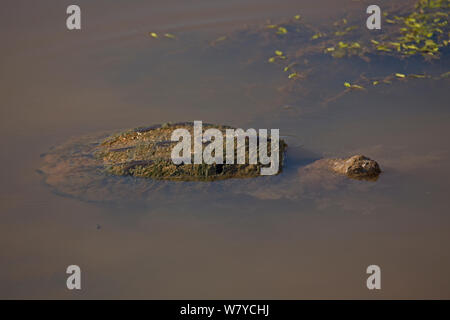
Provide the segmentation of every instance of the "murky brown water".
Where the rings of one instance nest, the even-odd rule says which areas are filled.
[[[351,10],[361,10],[361,23],[365,23],[365,5],[354,1],[240,1],[131,1],[113,4],[109,1],[79,1],[83,16],[83,31],[69,33],[65,28],[65,10],[69,1],[41,1],[30,9],[28,1],[6,1],[0,14],[0,38],[2,42],[0,84],[1,119],[0,244],[0,298],[424,298],[450,298],[450,223],[448,194],[450,190],[448,82],[416,82],[345,96],[331,105],[291,105],[288,109],[276,88],[285,80],[273,69],[248,67],[246,55],[255,54],[250,45],[238,51],[234,47],[210,48],[209,41],[242,28],[244,24],[256,25],[270,18],[274,20],[300,13],[312,23],[320,23]],[[200,120],[246,128],[279,128],[292,148],[289,156],[299,163],[306,158],[325,156],[344,156],[361,152],[377,160],[385,171],[376,183],[353,182],[344,188],[296,189],[287,184],[286,198],[243,188],[220,193],[222,197],[203,195],[190,198],[192,191],[164,194],[160,200],[94,203],[57,195],[44,185],[38,172],[41,154],[75,136],[169,121]],[[65,287],[65,268],[71,264],[80,265],[83,275],[81,292],[70,292]],[[372,263],[382,268],[382,291],[367,291],[365,269]],[[148,31],[175,33],[178,41],[157,41],[148,37]],[[297,168],[288,166],[283,174],[296,175]],[[433,67],[449,71],[447,63]],[[214,183],[210,193],[219,193]]]

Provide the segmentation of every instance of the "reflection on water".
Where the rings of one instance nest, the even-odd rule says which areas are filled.
[[[3,19],[14,31],[4,38],[7,44],[0,81],[3,88],[1,137],[2,145],[1,220],[0,296],[39,298],[105,297],[174,298],[425,298],[450,296],[448,232],[449,141],[448,81],[413,81],[345,95],[326,106],[319,99],[304,100],[294,94],[284,95],[278,89],[286,83],[285,75],[267,65],[265,49],[250,41],[243,43],[230,42],[211,47],[210,41],[241,27],[241,20],[255,21],[292,15],[293,10],[310,16],[311,22],[324,22],[334,11],[332,1],[316,1],[331,5],[326,13],[295,1],[265,2],[255,11],[255,1],[222,3],[196,1],[195,8],[202,8],[198,14],[180,2],[179,6],[158,5],[160,13],[149,13],[159,24],[143,22],[148,15],[131,4],[114,5],[105,17],[94,20],[93,16],[102,11],[102,2],[89,7],[85,31],[72,35],[57,27],[60,8],[44,7],[52,19],[42,23],[42,29],[29,30],[23,22],[20,29],[9,19]],[[125,201],[86,202],[52,193],[42,182],[36,170],[42,161],[39,155],[71,138],[99,132],[166,122],[196,120],[248,128],[278,128],[290,147],[285,170],[277,177],[203,184],[185,183],[161,187],[145,201],[130,198]],[[303,166],[318,158],[348,156],[353,154],[364,154],[380,162],[383,173],[376,183],[345,180],[301,173]],[[83,273],[83,289],[79,294],[65,290],[65,268],[71,264],[79,264]],[[380,264],[383,274],[383,290],[375,294],[365,288],[365,268],[371,264]],[[178,40],[154,41],[145,35],[149,30],[177,32]],[[328,85],[346,72],[352,73],[352,65],[343,63],[341,70],[326,75]],[[10,4],[13,13],[30,19],[35,15],[19,10],[19,5]],[[448,71],[448,59],[431,67]],[[358,8],[359,3],[348,1],[348,10]],[[139,180],[132,182],[136,192],[140,191]],[[163,13],[167,13],[167,21],[161,21]],[[218,8],[225,16],[219,19]],[[105,197],[112,194],[104,189]]]

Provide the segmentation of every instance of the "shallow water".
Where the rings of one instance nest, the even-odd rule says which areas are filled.
[[[450,298],[449,212],[449,137],[448,81],[412,81],[349,94],[334,102],[325,105],[319,101],[303,101],[294,95],[281,95],[278,88],[287,82],[284,75],[266,62],[265,55],[251,41],[236,48],[232,41],[212,47],[208,44],[224,34],[233,35],[246,24],[256,26],[268,19],[277,20],[299,12],[312,23],[323,23],[346,12],[365,12],[365,5],[352,1],[315,1],[313,5],[295,1],[245,1],[146,2],[134,1],[120,4],[80,1],[85,18],[82,32],[65,31],[64,12],[69,3],[44,1],[33,10],[27,9],[25,1],[8,1],[0,14],[2,40],[6,49],[1,54],[1,153],[0,298],[400,298]],[[109,201],[91,202],[59,195],[46,186],[37,172],[41,154],[73,137],[170,121],[199,120],[245,128],[279,128],[290,146],[286,170],[276,180],[275,189],[263,182],[202,185],[200,194],[195,187],[178,186],[145,201]],[[384,172],[376,183],[349,181],[342,184],[305,180],[296,170],[311,159],[351,155],[363,153],[379,162]],[[83,290],[71,293],[65,286],[65,268],[71,264],[79,264],[83,273]],[[382,291],[367,291],[365,269],[371,263],[382,267]],[[178,40],[155,40],[148,37],[148,31],[175,33]],[[449,66],[448,60],[431,67],[446,73]],[[324,94],[336,88],[325,87]]]

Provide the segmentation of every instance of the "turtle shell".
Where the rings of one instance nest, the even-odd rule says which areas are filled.
[[[131,129],[113,133],[103,133],[74,138],[42,155],[43,163],[38,171],[43,175],[45,183],[57,193],[66,196],[70,196],[90,201],[105,201],[123,199],[153,199],[168,193],[181,195],[188,194],[187,189],[191,191],[209,189],[205,183],[220,180],[248,180],[244,178],[265,179],[259,175],[262,164],[235,164],[185,164],[175,165],[171,158],[171,150],[176,142],[171,142],[171,134],[175,129],[184,128],[193,134],[193,123],[189,122],[169,124],[169,123]],[[235,129],[229,126],[206,124],[202,124],[203,131],[212,128],[218,129],[225,135],[225,129]],[[280,140],[279,148],[280,156],[279,174],[281,171],[283,159],[287,146],[284,141]],[[270,151],[270,140],[267,147]],[[208,144],[204,142],[203,149]]]
[[[102,161],[107,173],[122,176],[131,176],[156,179],[191,181],[210,181],[234,178],[247,178],[260,176],[261,164],[240,164],[193,164],[193,155],[191,164],[175,164],[171,157],[172,149],[179,142],[170,140],[174,129],[186,129],[193,136],[193,122],[180,123],[157,125],[133,129],[107,137],[97,148],[93,155]],[[209,129],[218,129],[223,135],[223,157],[225,160],[225,151],[226,129],[235,129],[229,126],[202,124],[203,132]],[[279,144],[280,160],[287,146],[283,140]],[[212,141],[202,141],[202,151]],[[249,156],[248,140],[246,146],[245,154],[247,160]],[[235,143],[234,151],[236,160],[237,147]],[[270,151],[270,137],[267,145]],[[193,150],[193,138],[192,140],[191,150]],[[277,173],[281,172],[280,166]]]

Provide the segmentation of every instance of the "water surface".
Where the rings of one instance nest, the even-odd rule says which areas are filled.
[[[64,21],[67,1],[42,1],[31,10],[27,1],[7,1],[0,15],[2,47],[1,72],[1,151],[0,298],[427,298],[450,298],[449,204],[448,193],[450,189],[448,82],[424,81],[401,83],[366,92],[354,92],[326,106],[320,100],[304,102],[296,96],[283,96],[278,89],[286,83],[284,75],[266,63],[251,60],[266,55],[252,42],[238,48],[231,42],[213,47],[209,45],[212,40],[264,22],[289,17],[298,12],[312,23],[323,24],[331,17],[361,10],[361,23],[365,23],[365,4],[353,1],[253,1],[133,1],[113,3],[109,1],[79,1],[84,16],[82,32],[67,32]],[[305,190],[286,183],[286,193],[269,197],[270,191],[244,188],[224,190],[213,184],[211,192],[221,197],[198,194],[189,189],[163,194],[153,201],[89,202],[56,194],[42,182],[42,177],[35,171],[40,167],[41,154],[75,136],[165,122],[199,120],[245,128],[279,128],[291,147],[285,175],[296,175],[301,162],[316,157],[343,156],[361,153],[378,160],[384,172],[376,183],[351,181],[344,188],[316,184]],[[71,264],[80,265],[83,276],[81,292],[69,292],[65,286],[65,268]],[[382,291],[370,292],[365,285],[365,269],[371,263],[382,267]],[[175,33],[179,39],[157,41],[148,37],[148,31]],[[448,60],[432,66],[436,70],[448,71]]]

